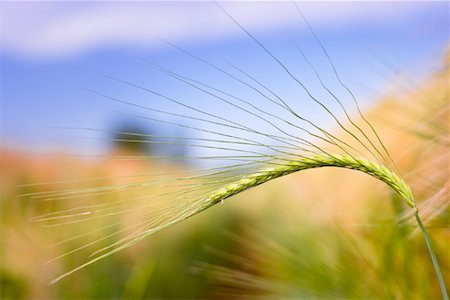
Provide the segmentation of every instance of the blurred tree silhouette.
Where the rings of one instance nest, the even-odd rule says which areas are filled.
[[[180,142],[180,138],[185,137],[185,132],[182,130],[172,130],[166,134],[164,129],[158,127],[152,124],[151,129],[147,124],[143,124],[130,120],[123,120],[116,123],[112,132],[112,143],[113,148],[118,149],[122,151],[153,156],[161,156],[161,160],[165,157],[175,157],[178,159],[172,160],[179,164],[188,164],[186,157],[189,151],[188,147],[185,143]]]
[[[113,147],[127,152],[142,153],[148,154],[150,155],[154,153],[154,146],[152,143],[151,137],[152,135],[150,130],[143,125],[128,121],[124,121],[115,126],[117,128],[111,132],[113,132],[112,142],[113,140]]]

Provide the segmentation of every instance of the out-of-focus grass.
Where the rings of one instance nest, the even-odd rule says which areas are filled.
[[[412,217],[385,187],[368,176],[344,170],[316,170],[290,176],[243,194],[198,216],[84,269],[53,286],[45,285],[53,276],[79,264],[91,252],[82,250],[74,256],[61,259],[56,265],[41,265],[45,260],[84,244],[84,239],[49,248],[45,247],[59,240],[60,232],[68,229],[49,230],[27,221],[43,208],[28,198],[21,198],[21,194],[41,191],[42,186],[21,186],[28,183],[53,182],[44,189],[56,190],[79,187],[87,183],[66,181],[103,177],[103,185],[127,181],[119,176],[143,172],[176,170],[176,166],[143,162],[101,161],[86,161],[61,155],[34,157],[3,149],[1,181],[2,240],[1,291],[3,299],[55,299],[120,298],[129,299],[152,298],[257,298],[361,298],[380,299],[393,298],[414,299],[439,298],[440,292],[424,241],[409,221]],[[401,172],[412,186],[429,228],[446,280],[449,274],[448,148],[448,76],[443,71],[420,90],[401,99],[395,96],[380,103],[370,117],[379,119],[377,127],[385,138]],[[132,196],[133,191],[119,191],[97,196],[97,200],[106,202]],[[134,218],[133,214],[125,212],[117,217],[119,228]],[[81,223],[74,234],[92,230]],[[98,233],[99,237],[111,233],[111,228]],[[91,204],[94,199],[84,199]]]
[[[212,287],[207,284],[207,279],[192,273],[191,268],[196,260],[201,261],[209,259],[220,262],[202,250],[207,245],[230,251],[236,250],[219,234],[224,230],[239,232],[240,224],[244,217],[237,207],[223,206],[220,212],[216,210],[187,222],[182,226],[167,230],[165,234],[159,234],[149,241],[132,248],[82,271],[57,285],[49,287],[47,283],[56,273],[64,271],[70,266],[79,264],[78,258],[83,259],[91,253],[87,250],[67,259],[62,259],[58,265],[42,265],[46,258],[53,257],[86,243],[83,239],[68,244],[47,248],[51,244],[60,240],[59,232],[28,222],[29,218],[39,213],[38,206],[29,199],[20,199],[20,194],[40,191],[41,186],[17,187],[24,184],[51,181],[110,176],[114,176],[115,170],[119,170],[133,174],[138,171],[148,170],[155,167],[149,164],[122,162],[84,163],[67,157],[32,157],[4,151],[2,168],[15,170],[15,175],[11,172],[4,181],[1,203],[3,214],[1,231],[3,243],[2,264],[2,298],[8,299],[27,298],[85,298],[203,298],[208,296]],[[102,201],[112,201],[119,197],[131,197],[132,192],[124,192],[100,197]],[[54,183],[51,189],[58,190],[78,186],[83,183]],[[80,223],[76,227],[79,232],[93,230]],[[125,227],[127,223],[127,213],[123,213],[119,218]],[[116,178],[111,180],[105,179],[103,183],[109,183],[126,180]],[[109,233],[114,229],[110,228],[99,233],[100,237]],[[160,171],[170,169],[158,165]],[[61,227],[63,231],[68,229]]]

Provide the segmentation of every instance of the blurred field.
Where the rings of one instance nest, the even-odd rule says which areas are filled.
[[[1,209],[2,213],[1,288],[2,299],[240,299],[302,299],[306,298],[429,299],[440,298],[440,292],[422,236],[418,234],[412,215],[407,208],[386,186],[367,176],[350,171],[329,169],[307,171],[280,179],[238,196],[174,227],[159,233],[128,249],[96,263],[51,286],[46,285],[53,277],[80,263],[90,252],[83,250],[54,264],[42,265],[46,260],[87,242],[82,239],[48,248],[67,234],[65,226],[50,229],[28,221],[53,202],[35,201],[23,194],[54,190],[75,189],[92,185],[89,179],[102,178],[96,185],[126,184],[132,182],[126,175],[154,172],[183,172],[183,167],[164,162],[115,160],[111,158],[122,150],[118,149],[100,160],[86,160],[62,153],[45,156],[33,156],[19,150],[3,149],[1,153]],[[374,122],[390,150],[400,172],[412,187],[433,240],[447,282],[450,277],[449,180],[449,149],[448,122],[449,118],[448,69],[447,65],[420,88],[409,94],[392,95],[381,101],[367,116]],[[77,198],[77,204],[114,201],[118,199],[131,198],[124,208],[132,207],[135,195],[155,193],[158,187],[136,191],[127,189]],[[99,238],[139,218],[139,212],[126,211],[114,217],[118,228],[97,232]],[[69,235],[91,231],[92,226],[104,226],[108,219],[85,224],[80,222]],[[38,182],[51,182],[45,185],[30,185]],[[104,243],[114,241],[115,236]]]

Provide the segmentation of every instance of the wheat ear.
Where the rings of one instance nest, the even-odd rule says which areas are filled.
[[[213,205],[227,198],[276,178],[278,178],[296,172],[309,169],[324,167],[337,167],[356,170],[372,176],[384,182],[400,195],[407,205],[416,210],[416,207],[411,190],[408,185],[393,172],[381,165],[374,163],[362,158],[357,158],[347,155],[339,155],[317,155],[310,157],[306,157],[294,160],[279,166],[265,169],[253,174],[247,175],[238,180],[215,191],[206,196],[205,202]]]

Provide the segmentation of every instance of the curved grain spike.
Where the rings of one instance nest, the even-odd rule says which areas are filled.
[[[265,169],[257,173],[245,176],[237,181],[221,188],[208,195],[213,205],[241,192],[264,183],[273,179],[303,170],[324,167],[337,167],[351,169],[363,172],[384,182],[400,195],[407,205],[416,210],[416,207],[411,190],[407,184],[393,172],[381,165],[374,163],[362,158],[356,158],[346,155],[331,155],[329,156],[318,155],[310,157],[302,158],[291,161],[284,165],[272,168]]]

